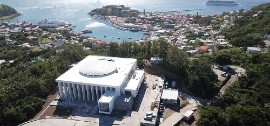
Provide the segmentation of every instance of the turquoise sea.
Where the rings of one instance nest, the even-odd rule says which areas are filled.
[[[46,19],[51,20],[55,20],[64,21],[72,24],[76,26],[75,31],[80,31],[87,27],[92,29],[93,33],[87,35],[109,42],[112,41],[121,42],[124,40],[130,41],[137,40],[143,37],[142,32],[136,32],[124,31],[117,29],[113,27],[106,21],[102,19],[95,19],[90,17],[87,13],[96,8],[101,7],[105,5],[124,5],[140,11],[146,10],[147,11],[179,11],[186,14],[195,14],[198,12],[199,14],[206,15],[219,14],[225,11],[228,12],[235,10],[244,9],[249,9],[253,6],[258,5],[262,3],[270,2],[269,0],[234,0],[241,4],[238,6],[211,6],[205,5],[206,0],[0,0],[0,3],[6,4],[15,8],[22,15],[10,20],[10,22],[24,21],[31,22],[35,24],[40,21]],[[103,38],[106,33],[107,37]],[[190,11],[183,11],[185,10],[192,10]],[[132,39],[128,39],[130,36]],[[122,39],[117,39],[119,37]]]

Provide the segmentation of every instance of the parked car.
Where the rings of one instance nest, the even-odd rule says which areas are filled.
[[[222,77],[226,77],[227,76],[227,72],[223,72],[221,75]]]
[[[164,104],[161,102],[159,107],[162,108],[164,107]]]
[[[161,108],[159,108],[158,113],[160,115],[164,114],[163,113],[163,109]]]
[[[225,72],[221,74],[221,76],[226,77],[230,77],[231,75],[231,73]]]

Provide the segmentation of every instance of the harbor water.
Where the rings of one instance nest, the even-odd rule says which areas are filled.
[[[135,32],[125,31],[118,29],[114,28],[109,22],[103,19],[98,19],[90,17],[87,13],[96,8],[99,8],[106,5],[123,5],[131,7],[132,9],[136,9],[142,12],[144,9],[148,12],[161,11],[159,12],[172,11],[178,11],[185,14],[196,14],[197,12],[202,15],[220,14],[223,12],[229,12],[234,10],[245,9],[249,9],[253,6],[260,5],[258,4],[269,2],[269,0],[234,0],[241,4],[238,6],[213,6],[205,5],[206,0],[0,0],[0,3],[9,5],[14,8],[23,15],[9,20],[11,22],[18,22],[26,21],[35,24],[40,21],[46,19],[51,20],[64,21],[72,24],[76,26],[74,30],[78,32],[86,28],[91,28],[94,33],[86,34],[92,37],[108,42],[115,41],[113,42],[131,41],[138,40],[144,37],[142,32]]]

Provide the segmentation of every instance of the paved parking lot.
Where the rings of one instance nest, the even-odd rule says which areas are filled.
[[[144,121],[144,117],[146,113],[146,112],[150,112],[157,113],[158,109],[159,108],[155,108],[152,112],[151,109],[151,102],[158,101],[159,101],[160,97],[160,89],[157,85],[155,89],[152,88],[154,84],[160,85],[158,84],[163,83],[162,79],[159,77],[154,75],[148,74],[146,72],[145,77],[145,86],[143,86],[139,94],[142,101],[141,100],[141,104],[138,105],[139,107],[137,111],[132,111],[131,116],[124,119],[123,118],[123,122],[127,122],[125,123],[128,124],[132,126],[136,126],[140,125],[140,122],[149,123],[148,121]],[[145,87],[145,91],[144,91],[143,87],[144,88]],[[134,102],[136,102],[135,100]]]

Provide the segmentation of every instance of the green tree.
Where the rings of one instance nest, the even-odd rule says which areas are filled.
[[[218,107],[209,106],[205,106],[205,108],[204,106],[200,112],[201,114],[200,113],[200,118],[196,124],[199,126],[225,126],[226,124],[226,120],[224,110]]]
[[[119,54],[119,50],[118,52],[119,47],[118,43],[111,42],[109,45],[108,54],[110,56],[118,56]]]
[[[231,59],[230,55],[229,55],[225,53],[216,53],[218,54],[214,54],[213,58],[214,56],[214,62],[220,65],[221,66],[228,65],[232,62]]]

